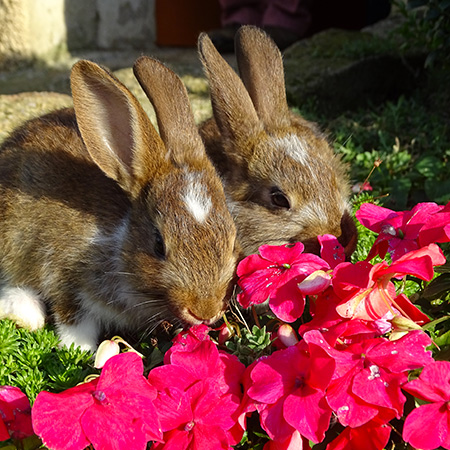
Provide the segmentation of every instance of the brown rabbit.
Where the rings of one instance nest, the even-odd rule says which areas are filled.
[[[87,349],[94,349],[101,330],[128,328],[149,331],[163,321],[176,319],[183,324],[214,323],[224,310],[236,264],[235,227],[227,207],[221,182],[206,155],[194,121],[185,87],[175,74],[157,61],[143,57],[137,61],[135,70],[145,73],[152,90],[151,98],[158,116],[160,136],[135,98],[115,77],[92,62],[80,61],[74,65],[71,75],[74,109],[61,110],[30,121],[13,133],[0,148],[0,316],[18,319],[21,324],[33,329],[43,325],[48,311],[54,320],[63,344],[75,343]]]
[[[325,138],[314,124],[293,113],[289,110],[286,98],[282,57],[277,47],[268,35],[256,27],[244,26],[238,32],[236,38],[236,53],[241,79],[220,55],[206,34],[202,34],[199,39],[199,52],[210,86],[214,118],[204,123],[200,130],[208,154],[223,178],[228,204],[236,224],[239,241],[245,254],[256,253],[261,244],[279,244],[300,241],[304,243],[307,251],[318,252],[319,246],[316,236],[323,234],[334,234],[345,248],[347,256],[355,250],[357,236],[356,228],[350,215],[348,199],[350,191],[345,166],[333,152]]]

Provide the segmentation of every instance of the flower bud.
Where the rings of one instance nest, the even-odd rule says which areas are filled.
[[[422,329],[418,324],[411,320],[400,315],[395,315],[391,322],[393,327],[393,330],[389,338],[390,341],[398,340],[409,332],[415,330],[420,330]]]
[[[107,360],[116,355],[120,354],[120,347],[118,343],[114,340],[104,340],[99,346],[96,353],[95,358],[94,367],[98,369],[102,369]]]
[[[230,339],[233,334],[233,333],[227,325],[226,322],[219,327],[219,331],[218,342],[221,346],[222,345],[227,341]]]
[[[331,282],[331,278],[329,274],[322,270],[317,270],[308,276],[301,282],[298,285],[299,290],[305,295],[312,295],[317,294],[323,291],[328,288]]]
[[[277,332],[277,336],[281,343],[287,347],[289,347],[297,344],[298,342],[298,338],[296,333],[293,328],[289,325],[287,324],[283,324],[278,328]]]

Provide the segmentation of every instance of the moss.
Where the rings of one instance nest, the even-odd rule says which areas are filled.
[[[371,102],[378,103],[391,98],[395,98],[411,89],[417,82],[416,73],[421,71],[414,70],[423,66],[423,58],[411,56],[406,63],[403,56],[399,54],[397,45],[388,40],[367,33],[332,29],[318,34],[307,40],[299,42],[286,51],[284,58],[288,99],[292,105],[302,108],[305,103],[314,104],[318,112],[327,115],[336,115],[346,110],[364,106]]]

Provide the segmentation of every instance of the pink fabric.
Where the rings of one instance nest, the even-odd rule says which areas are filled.
[[[221,8],[221,20],[223,26],[234,24],[247,24],[261,27],[270,26],[274,26],[287,29],[301,36],[306,33],[311,23],[311,16],[309,8],[310,0],[219,0]]]

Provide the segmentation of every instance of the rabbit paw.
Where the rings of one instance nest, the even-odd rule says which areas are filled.
[[[95,321],[88,318],[84,318],[77,322],[72,324],[57,323],[58,335],[60,339],[60,347],[66,346],[69,347],[73,344],[80,347],[83,350],[95,352],[97,348],[97,342],[99,331],[98,323]]]
[[[27,288],[3,286],[5,287],[0,288],[0,319],[5,318],[13,320],[21,327],[34,331],[43,327],[45,323],[45,309],[44,305],[37,294],[32,290]]]

